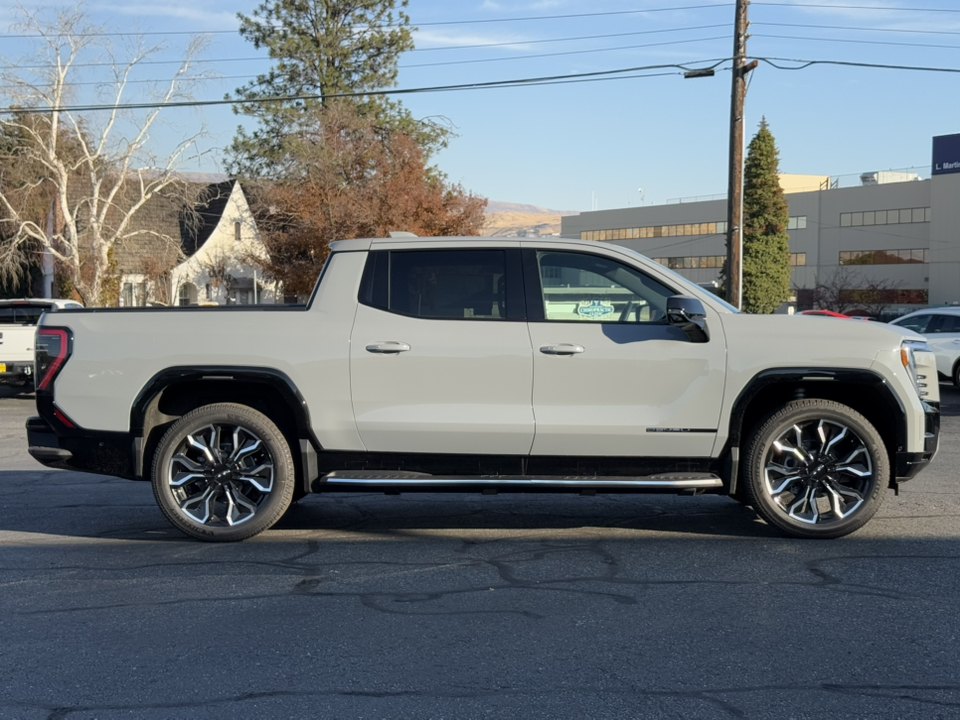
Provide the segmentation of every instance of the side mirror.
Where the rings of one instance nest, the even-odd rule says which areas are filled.
[[[667,299],[667,317],[669,324],[681,328],[687,335],[691,342],[703,343],[709,341],[709,333],[706,321],[706,312],[701,301],[693,297],[677,295]]]

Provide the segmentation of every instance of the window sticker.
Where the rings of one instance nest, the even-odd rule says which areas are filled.
[[[580,301],[576,311],[579,316],[591,319],[598,319],[606,317],[614,312],[613,304],[606,301],[595,300],[591,301]]]

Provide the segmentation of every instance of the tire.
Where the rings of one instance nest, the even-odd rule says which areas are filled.
[[[836,538],[852,533],[868,522],[881,505],[890,476],[889,456],[880,435],[866,418],[849,407],[833,401],[810,399],[789,402],[766,418],[756,429],[747,446],[744,490],[747,502],[770,524],[791,536],[805,538]]]
[[[289,444],[277,426],[264,414],[240,404],[221,403],[200,407],[183,416],[168,429],[161,440],[154,457],[152,483],[158,505],[173,525],[191,537],[210,542],[232,542],[252,537],[273,526],[285,512],[291,503],[296,483],[294,464]]]
[[[955,365],[953,372],[953,382],[956,388],[960,388],[960,360]]]

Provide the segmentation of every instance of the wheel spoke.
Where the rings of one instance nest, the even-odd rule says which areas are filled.
[[[795,456],[799,461],[805,465],[809,465],[809,457],[802,449],[790,444],[784,436],[773,443],[773,447],[780,453]]]
[[[824,455],[830,454],[835,444],[847,436],[848,430],[845,426],[841,431],[831,439],[829,443],[824,447],[823,452]]]
[[[262,443],[258,438],[255,441],[241,448],[238,445],[234,450],[229,459],[228,462],[237,462],[247,456],[256,451],[262,447]]]
[[[815,493],[817,489],[813,486],[808,486],[801,497],[800,495],[793,504],[788,509],[788,514],[792,517],[806,524],[816,524],[819,520],[820,516]],[[808,509],[803,513],[803,508]]]
[[[226,489],[226,494],[230,502],[231,509],[228,522],[232,525],[238,524],[253,517],[257,511],[257,505],[245,495],[234,485]],[[245,510],[245,514],[240,511],[241,508]]]
[[[210,447],[205,443],[197,439],[194,435],[191,434],[186,436],[185,441],[192,447],[203,453],[207,460],[211,465],[215,465],[217,461]]]
[[[213,514],[213,506],[217,493],[217,489],[208,485],[201,493],[186,499],[180,505],[181,509],[195,520],[205,525],[211,518]],[[197,511],[202,509],[202,515],[198,515]]]
[[[843,486],[831,480],[827,480],[824,485],[826,490],[833,514],[839,519],[847,517],[857,510],[864,501],[863,496],[851,488]]]

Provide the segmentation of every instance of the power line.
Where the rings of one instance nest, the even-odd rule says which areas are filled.
[[[515,18],[491,18],[450,21],[437,21],[410,24],[412,28],[470,24],[501,23],[612,16],[673,12],[730,7],[732,2],[693,5],[687,6],[652,8],[624,11],[617,11],[571,14],[530,16]],[[73,37],[108,37],[185,35],[239,34],[239,29],[234,30],[215,30],[198,32],[186,31],[109,32],[79,33]],[[45,36],[38,34],[0,34],[1,38],[14,39],[39,38]],[[398,27],[397,22],[376,27]]]
[[[792,71],[802,70],[815,65],[824,65],[897,70],[927,72],[960,73],[960,68],[953,68],[930,66],[919,66],[849,61],[825,60],[811,60],[771,57],[750,57],[756,60],[768,64],[776,69]],[[777,62],[783,62],[800,63],[798,67],[789,67],[778,65]]]
[[[750,37],[807,41],[876,45],[894,47],[916,47],[936,49],[949,49],[960,50],[960,46],[956,45],[947,45],[920,43],[910,43],[848,39],[794,36],[758,33]]]
[[[620,69],[509,80],[401,89],[375,90],[360,92],[322,95],[316,94],[262,98],[161,102],[85,105],[38,108],[14,107],[2,108],[0,112],[17,114],[63,112],[80,112],[149,109],[163,107],[189,107],[255,104],[273,102],[379,96],[417,94],[421,93],[520,87],[563,83],[581,79],[600,78],[647,71],[674,69],[677,73],[690,70],[691,63],[682,64],[676,63],[633,67]],[[697,61],[698,62],[713,62],[712,68],[718,68],[726,59]]]
[[[898,33],[923,34],[959,36],[960,32],[954,31],[918,30],[914,29],[892,28],[878,28],[824,25],[789,23],[765,22],[751,22],[751,26],[770,26],[815,29],[846,30],[850,31],[873,32]]]
[[[572,51],[526,55],[513,57],[502,57],[428,63],[408,64],[397,66],[401,69],[458,65],[495,62],[502,62],[554,57],[597,53],[631,49],[636,49],[669,46],[727,39],[728,35],[705,38],[700,38],[634,45],[609,47]]]
[[[426,48],[416,48],[410,52],[425,52],[470,49],[501,47],[585,40],[602,39],[674,32],[681,32],[706,29],[724,28],[728,27],[728,23],[641,31],[635,32],[555,38],[528,40],[468,45],[454,45]]]
[[[900,6],[854,5],[821,4],[794,2],[782,2],[751,0],[751,5],[762,6],[773,6],[795,8],[851,9],[858,10],[897,11],[915,13],[947,13],[960,14],[960,9],[928,8],[904,7]]]
[[[14,107],[0,108],[0,112],[17,114],[32,113],[106,111],[156,108],[161,107],[193,107],[223,105],[236,105],[307,100],[376,96],[383,96],[455,91],[505,88],[568,83],[573,81],[592,78],[617,80],[616,76],[647,71],[672,69],[685,72],[692,70],[717,69],[730,58],[653,65],[592,72],[498,81],[492,81],[451,85],[332,94],[324,96],[312,94],[263,98],[192,101],[63,106],[54,108],[36,108]],[[960,74],[960,68],[903,65],[832,60],[812,60],[789,58],[751,56],[747,59],[763,62],[779,70],[797,71],[816,65],[823,65],[922,72],[936,72]],[[781,66],[780,62],[799,63],[796,67]],[[661,75],[639,75],[636,77],[656,77]],[[694,68],[701,63],[713,63]]]

